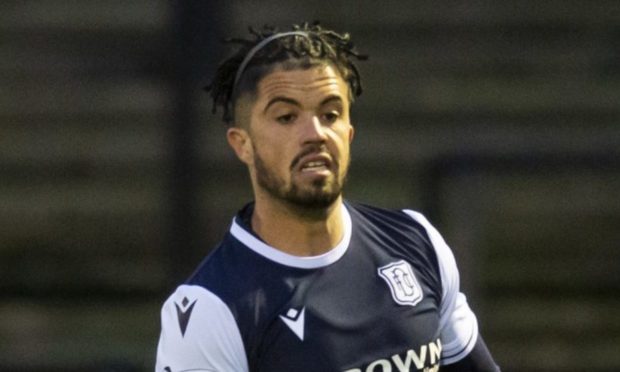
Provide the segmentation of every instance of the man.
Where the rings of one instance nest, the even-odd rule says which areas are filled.
[[[498,371],[478,331],[476,319],[459,290],[459,278],[453,255],[439,234],[421,214],[409,210],[391,211],[343,202],[342,190],[350,160],[349,151],[354,132],[349,116],[350,105],[361,92],[360,77],[352,59],[361,59],[347,36],[306,23],[282,34],[270,29],[253,33],[255,40],[239,40],[240,51],[221,65],[210,89],[215,102],[224,108],[224,120],[228,122],[227,141],[249,171],[255,199],[238,213],[222,242],[164,304],[156,371],[272,371],[345,371],[349,372],[426,371],[444,371]]]

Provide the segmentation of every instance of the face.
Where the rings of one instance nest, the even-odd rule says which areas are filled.
[[[350,123],[348,87],[335,68],[327,64],[300,70],[289,70],[277,69],[263,78],[258,84],[256,97],[250,101],[246,99],[245,116],[249,122],[243,130],[239,127],[231,128],[228,134],[229,141],[241,159],[248,165],[257,199],[278,201],[305,208],[327,208],[340,198],[350,159],[349,146],[353,136],[353,129]]]

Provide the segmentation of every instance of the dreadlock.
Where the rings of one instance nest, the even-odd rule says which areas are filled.
[[[234,119],[234,104],[241,94],[248,92],[255,93],[258,81],[272,70],[276,63],[289,62],[300,63],[302,68],[307,68],[318,62],[328,62],[334,65],[349,86],[351,101],[362,93],[361,78],[358,70],[353,61],[353,57],[357,60],[366,60],[367,56],[359,54],[351,41],[348,33],[340,34],[330,30],[324,29],[316,22],[310,25],[306,22],[300,25],[293,25],[292,31],[282,34],[274,27],[265,25],[261,31],[250,27],[251,39],[230,38],[224,41],[242,46],[234,55],[221,63],[212,82],[205,88],[210,94],[213,100],[212,112],[216,113],[217,105],[223,106],[223,120],[230,124]],[[250,69],[254,73],[247,73]]]

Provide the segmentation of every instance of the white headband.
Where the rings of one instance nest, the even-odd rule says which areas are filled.
[[[249,51],[244,59],[240,65],[237,71],[233,85],[233,90],[236,88],[237,84],[241,77],[244,71],[248,64],[257,52],[270,42],[276,39],[288,36],[295,35],[309,37],[308,33],[303,31],[291,31],[289,32],[277,33],[266,38],[256,45]]]

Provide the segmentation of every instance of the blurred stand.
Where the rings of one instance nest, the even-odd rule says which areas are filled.
[[[480,319],[486,341],[505,371],[620,371],[620,277],[620,212],[618,155],[620,150],[620,1],[531,0],[378,2],[370,0],[302,1],[186,1],[10,0],[0,3],[0,221],[0,371],[151,371],[159,329],[159,308],[172,287],[184,279],[225,233],[236,210],[252,197],[246,171],[227,146],[219,117],[210,115],[211,103],[201,88],[213,74],[216,62],[225,55],[220,38],[247,34],[247,27],[268,23],[282,27],[306,20],[320,20],[329,28],[350,31],[361,52],[370,54],[370,61],[360,64],[365,91],[352,110],[356,134],[346,198],[386,207],[422,209],[445,236],[459,260],[463,287]]]
[[[206,145],[200,142],[201,126],[208,125],[200,120],[198,99],[206,100],[206,94],[202,94],[206,76],[212,76],[219,58],[222,39],[217,37],[222,34],[221,29],[225,20],[220,1],[191,0],[174,2],[174,35],[173,42],[175,73],[171,80],[173,84],[174,112],[169,135],[171,152],[169,204],[170,209],[167,248],[168,267],[170,271],[167,288],[171,288],[184,280],[207,251],[204,230],[208,228],[200,217],[201,210],[198,190],[200,183],[200,163],[198,147]]]

